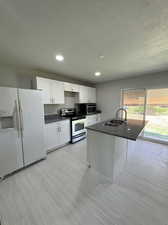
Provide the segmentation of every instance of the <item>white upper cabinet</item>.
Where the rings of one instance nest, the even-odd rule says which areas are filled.
[[[96,88],[84,86],[85,85],[79,85],[71,83],[66,82],[62,82],[45,78],[39,77],[37,77],[37,89],[38,89],[42,90],[42,96],[43,104],[64,104],[65,100],[64,99],[64,91],[73,92],[79,93],[79,103],[96,103]]]
[[[50,80],[45,78],[39,77],[36,78],[37,82],[37,89],[42,90],[42,98],[43,104],[51,104],[51,97],[50,84]]]
[[[42,98],[43,104],[64,104],[64,86],[63,82],[58,81],[54,80],[52,80],[40,77],[37,77],[37,89],[43,90],[42,91]]]
[[[64,83],[64,91],[73,92],[79,92],[80,86],[76,84],[65,82]]]
[[[79,99],[79,103],[96,103],[96,88],[89,87],[85,86],[80,86]]]
[[[96,103],[96,88],[89,87],[88,90],[89,88],[88,93],[88,102],[91,103]]]
[[[88,99],[89,95],[88,96],[89,88],[90,87],[84,86],[80,86],[79,95],[79,103],[88,103]]]
[[[51,94],[52,100],[52,104],[64,104],[64,86],[63,82],[55,81],[56,80],[51,80],[50,86],[51,88]]]

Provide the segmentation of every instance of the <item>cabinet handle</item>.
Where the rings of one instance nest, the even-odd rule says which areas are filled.
[[[57,128],[58,132],[61,132],[61,127],[59,127]]]

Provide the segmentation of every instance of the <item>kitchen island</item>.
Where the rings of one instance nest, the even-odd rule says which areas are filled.
[[[120,124],[116,125],[111,123],[112,120],[110,120],[95,124],[91,126],[87,127],[87,159],[89,166],[93,168],[105,176],[109,178],[113,183],[123,169],[126,162],[127,157],[128,145],[128,140],[136,141],[138,137],[142,131],[145,126],[146,122],[139,120],[133,120],[129,119],[131,120],[124,121]]]

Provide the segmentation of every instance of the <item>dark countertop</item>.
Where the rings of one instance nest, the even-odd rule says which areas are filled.
[[[145,126],[147,122],[145,120],[145,122],[141,120],[134,120],[130,119],[126,122],[128,123],[124,123],[118,126],[105,126],[104,124],[111,120],[104,121],[100,123],[95,124],[85,128],[89,129],[87,130],[92,130],[98,132],[104,133],[104,134],[116,136],[132,140],[136,141],[136,140],[141,132]]]
[[[99,111],[89,114],[85,115],[88,116],[97,114],[101,114],[101,111]]]
[[[45,124],[47,124],[51,123],[65,120],[69,119],[70,118],[60,116],[60,115],[55,114],[53,115],[45,115],[44,120],[45,118]]]

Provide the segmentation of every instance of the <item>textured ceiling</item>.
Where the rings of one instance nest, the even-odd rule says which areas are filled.
[[[138,75],[146,73],[164,70],[168,69],[168,0],[66,0],[0,0],[0,63],[25,68],[42,70],[70,76],[75,78],[92,82],[98,82]],[[55,61],[55,53],[62,53],[65,57],[64,63],[59,63]],[[101,71],[103,75],[100,77],[94,77],[94,71]],[[98,55],[105,55],[104,59],[99,59]]]

